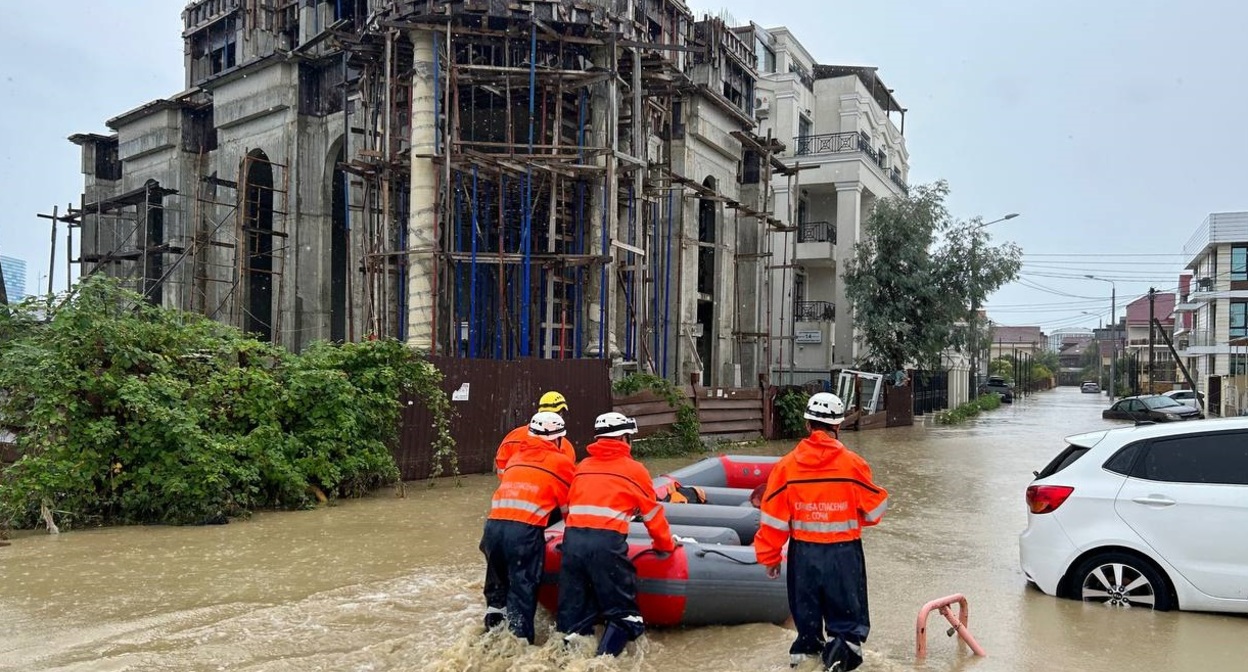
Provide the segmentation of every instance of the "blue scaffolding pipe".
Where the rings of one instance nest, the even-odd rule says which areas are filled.
[[[497,359],[503,359],[505,354],[509,357],[510,353],[504,353],[503,320],[503,312],[507,305],[505,296],[499,296],[496,302],[499,307],[499,314],[495,321],[496,341],[496,355]],[[505,219],[507,204],[507,180],[505,176],[500,176],[499,212],[505,216],[499,219]],[[506,227],[500,225],[499,253],[506,253]],[[506,279],[506,270],[504,266],[497,269],[496,278],[505,285]]]
[[[399,247],[401,254],[397,267],[397,284],[398,304],[397,336],[400,341],[406,341],[408,320],[407,309],[407,293],[408,255],[406,254],[408,247],[408,228],[405,221],[398,226],[399,238]],[[410,214],[410,198],[400,195],[400,203],[408,205],[401,210]]]
[[[625,310],[625,361],[635,361],[635,310]],[[633,284],[635,277],[635,271],[631,269],[635,263],[635,256],[631,251],[626,254],[626,263],[628,267],[624,274],[625,281],[624,283],[626,306],[633,306],[633,298],[636,294],[636,288]],[[629,244],[636,246],[636,211],[633,185],[629,184],[628,194]]]
[[[584,297],[585,269],[578,265],[576,272],[577,281],[574,290],[575,301],[574,332],[575,354],[578,358],[583,352],[584,335],[582,310]],[[586,241],[587,224],[585,214],[586,183],[583,179],[577,181],[577,198],[576,243],[576,254],[584,254],[587,248]],[[582,165],[585,161],[584,146],[588,93],[582,88],[579,101],[578,150],[578,160]]]
[[[668,375],[668,357],[670,330],[671,288],[671,264],[673,224],[674,192],[669,189],[668,196],[667,245],[664,261],[665,266],[664,275],[664,303],[662,376],[666,379]]]
[[[599,358],[605,358],[607,347],[606,341],[607,297],[607,263],[601,262],[600,278],[599,341],[600,349]],[[602,198],[602,220],[601,253],[604,258],[608,256],[609,252],[608,221],[608,186],[604,179]]]
[[[476,358],[479,354],[479,339],[477,333],[477,262],[479,221],[478,216],[478,167],[474,165],[473,170],[472,181],[471,232],[471,264],[470,287],[469,328],[468,338],[469,342],[469,357]]]
[[[450,336],[453,350],[457,357],[467,353],[461,351],[463,346],[460,331],[460,322],[466,312],[463,302],[464,296],[462,291],[463,279],[463,271],[462,264],[453,261],[455,282],[453,289],[453,302],[457,309],[452,320]],[[456,172],[459,182],[459,188],[451,187],[454,197],[455,235],[455,247],[458,251],[463,249],[464,234],[463,229],[463,199],[464,189],[462,172]]]
[[[652,306],[651,320],[652,336],[652,359],[658,358],[660,353],[659,331],[660,317],[658,282],[660,270],[660,260],[658,252],[661,247],[660,206],[657,201],[651,204],[650,220],[654,229],[654,234],[650,254],[652,270],[651,276]]]
[[[530,357],[530,341],[529,337],[530,321],[530,300],[532,296],[531,285],[531,234],[532,220],[531,216],[532,198],[532,170],[531,165],[527,170],[523,189],[524,195],[524,209],[522,215],[521,250],[523,254],[521,289],[525,297],[520,306],[520,320],[521,324],[520,345],[520,357]]]
[[[584,269],[578,265],[576,269],[576,282],[574,286],[574,352],[578,358],[583,351],[582,304],[584,293],[583,287],[585,279]],[[582,179],[577,184],[577,206],[575,248],[575,254],[584,254],[585,248],[585,183]]]

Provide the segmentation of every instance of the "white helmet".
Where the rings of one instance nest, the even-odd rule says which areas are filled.
[[[634,419],[629,418],[618,412],[608,412],[597,417],[595,421],[595,437],[615,437],[637,433],[637,425]]]
[[[565,420],[556,412],[546,412],[539,412],[532,416],[529,426],[528,432],[530,436],[551,440],[566,436]]]
[[[822,392],[810,396],[803,418],[829,425],[840,425],[844,419],[845,413],[845,406],[841,399],[832,393]]]

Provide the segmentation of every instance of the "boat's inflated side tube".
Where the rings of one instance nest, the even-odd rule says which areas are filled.
[[[706,496],[706,504],[729,506],[736,506],[749,501],[752,490],[748,489],[706,486],[699,486]]]
[[[741,544],[751,545],[760,523],[760,511],[754,507],[675,503],[662,502],[668,522],[674,525],[687,525],[711,527],[724,527],[732,529],[738,534]]]
[[[741,546],[740,535],[733,529],[725,527],[698,526],[688,525],[670,525],[672,534],[679,537],[693,539],[703,544]],[[632,539],[649,540],[650,536],[643,523],[630,523],[628,537]]]
[[[647,625],[660,626],[760,623],[783,623],[788,617],[786,583],[783,576],[774,580],[766,578],[764,568],[756,564],[753,549],[749,547],[717,546],[688,543],[667,554],[653,552],[646,540],[629,539],[629,555],[638,572],[638,606]],[[538,599],[544,607],[553,612],[557,609],[558,573],[561,567],[562,531],[548,532],[545,571]]]
[[[685,486],[741,488],[752,489],[766,482],[779,457],[771,456],[754,456],[723,455],[707,458],[654,479],[657,489],[674,480]]]
[[[776,580],[766,579],[765,568],[756,563],[753,547],[724,547],[687,543],[683,548],[687,556],[688,572],[685,613],[682,622],[686,625],[755,623],[762,622],[780,624],[790,618],[784,570]]]

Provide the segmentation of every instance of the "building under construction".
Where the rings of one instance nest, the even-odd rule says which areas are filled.
[[[752,385],[770,360],[767,229],[783,229],[789,216],[770,214],[770,181],[786,170],[775,156],[784,146],[755,134],[755,43],[717,18],[696,18],[681,0],[197,0],[183,10],[187,90],[108,120],[109,134],[79,134],[70,139],[82,147],[86,187],[81,203],[62,218],[80,239],[81,274],[102,273],[124,278],[153,303],[198,312],[298,350],[315,339],[357,340],[375,335],[394,336],[430,353],[476,358],[610,358],[619,370],[646,370],[674,379],[699,371],[707,384]]]

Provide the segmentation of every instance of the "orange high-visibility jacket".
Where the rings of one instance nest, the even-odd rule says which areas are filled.
[[[819,543],[836,543],[859,539],[862,527],[878,524],[887,507],[887,491],[873,482],[870,468],[866,461],[823,431],[816,431],[776,464],[768,480],[761,504],[761,525],[754,542],[758,562],[766,567],[781,563],[782,548],[791,535],[796,540]]]
[[[504,438],[497,451],[495,460],[496,474],[501,476],[509,461],[514,455],[524,441],[530,438],[528,426],[524,425],[509,432]],[[560,451],[564,454],[575,464],[576,460],[576,454],[573,444],[564,437],[560,437],[554,442]]]
[[[557,508],[566,510],[570,485],[575,472],[575,465],[552,442],[536,437],[527,437],[520,445],[500,477],[501,481],[493,496],[489,515],[490,519],[515,521],[537,526],[545,526],[552,511]]]
[[[658,503],[650,474],[642,464],[631,457],[631,449],[626,441],[614,438],[602,438],[586,447],[589,455],[577,468],[569,496],[569,511],[565,523],[568,528],[578,527],[609,530],[627,534],[629,524],[635,515],[640,515],[652,539],[652,547],[659,552],[671,552],[675,548],[663,507]]]

